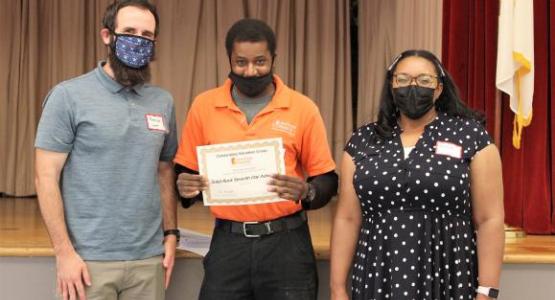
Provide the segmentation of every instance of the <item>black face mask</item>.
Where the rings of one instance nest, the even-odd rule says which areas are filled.
[[[393,93],[395,103],[399,111],[411,119],[418,119],[428,112],[434,105],[433,97],[435,89],[411,85],[406,87],[394,88]]]
[[[240,92],[249,97],[254,97],[260,95],[267,87],[267,86],[273,82],[273,72],[270,71],[269,73],[262,76],[254,77],[246,77],[236,74],[231,71],[228,76]]]

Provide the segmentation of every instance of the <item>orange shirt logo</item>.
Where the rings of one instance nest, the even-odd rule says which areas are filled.
[[[283,121],[279,120],[275,120],[272,124],[272,129],[278,131],[286,133],[292,136],[294,136],[296,131],[296,125]]]

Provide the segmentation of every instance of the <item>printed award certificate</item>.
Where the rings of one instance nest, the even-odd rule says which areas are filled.
[[[275,193],[267,191],[267,184],[272,174],[285,174],[284,153],[282,138],[272,138],[232,143],[197,146],[199,173],[207,178],[209,182],[208,189],[203,192],[204,205],[208,206],[215,205],[238,205],[268,203],[282,201]]]

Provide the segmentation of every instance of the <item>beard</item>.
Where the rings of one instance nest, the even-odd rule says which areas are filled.
[[[150,69],[149,65],[139,69],[130,68],[119,61],[114,52],[110,47],[109,49],[108,58],[109,62],[114,74],[115,80],[122,85],[127,87],[131,87],[139,84],[143,84],[149,82],[151,77]]]

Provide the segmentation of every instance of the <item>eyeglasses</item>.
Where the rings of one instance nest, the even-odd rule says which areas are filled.
[[[393,75],[395,82],[398,87],[405,87],[410,85],[414,80],[417,86],[431,88],[435,88],[437,81],[438,76],[427,74],[420,74],[415,77],[405,73],[399,73]]]

